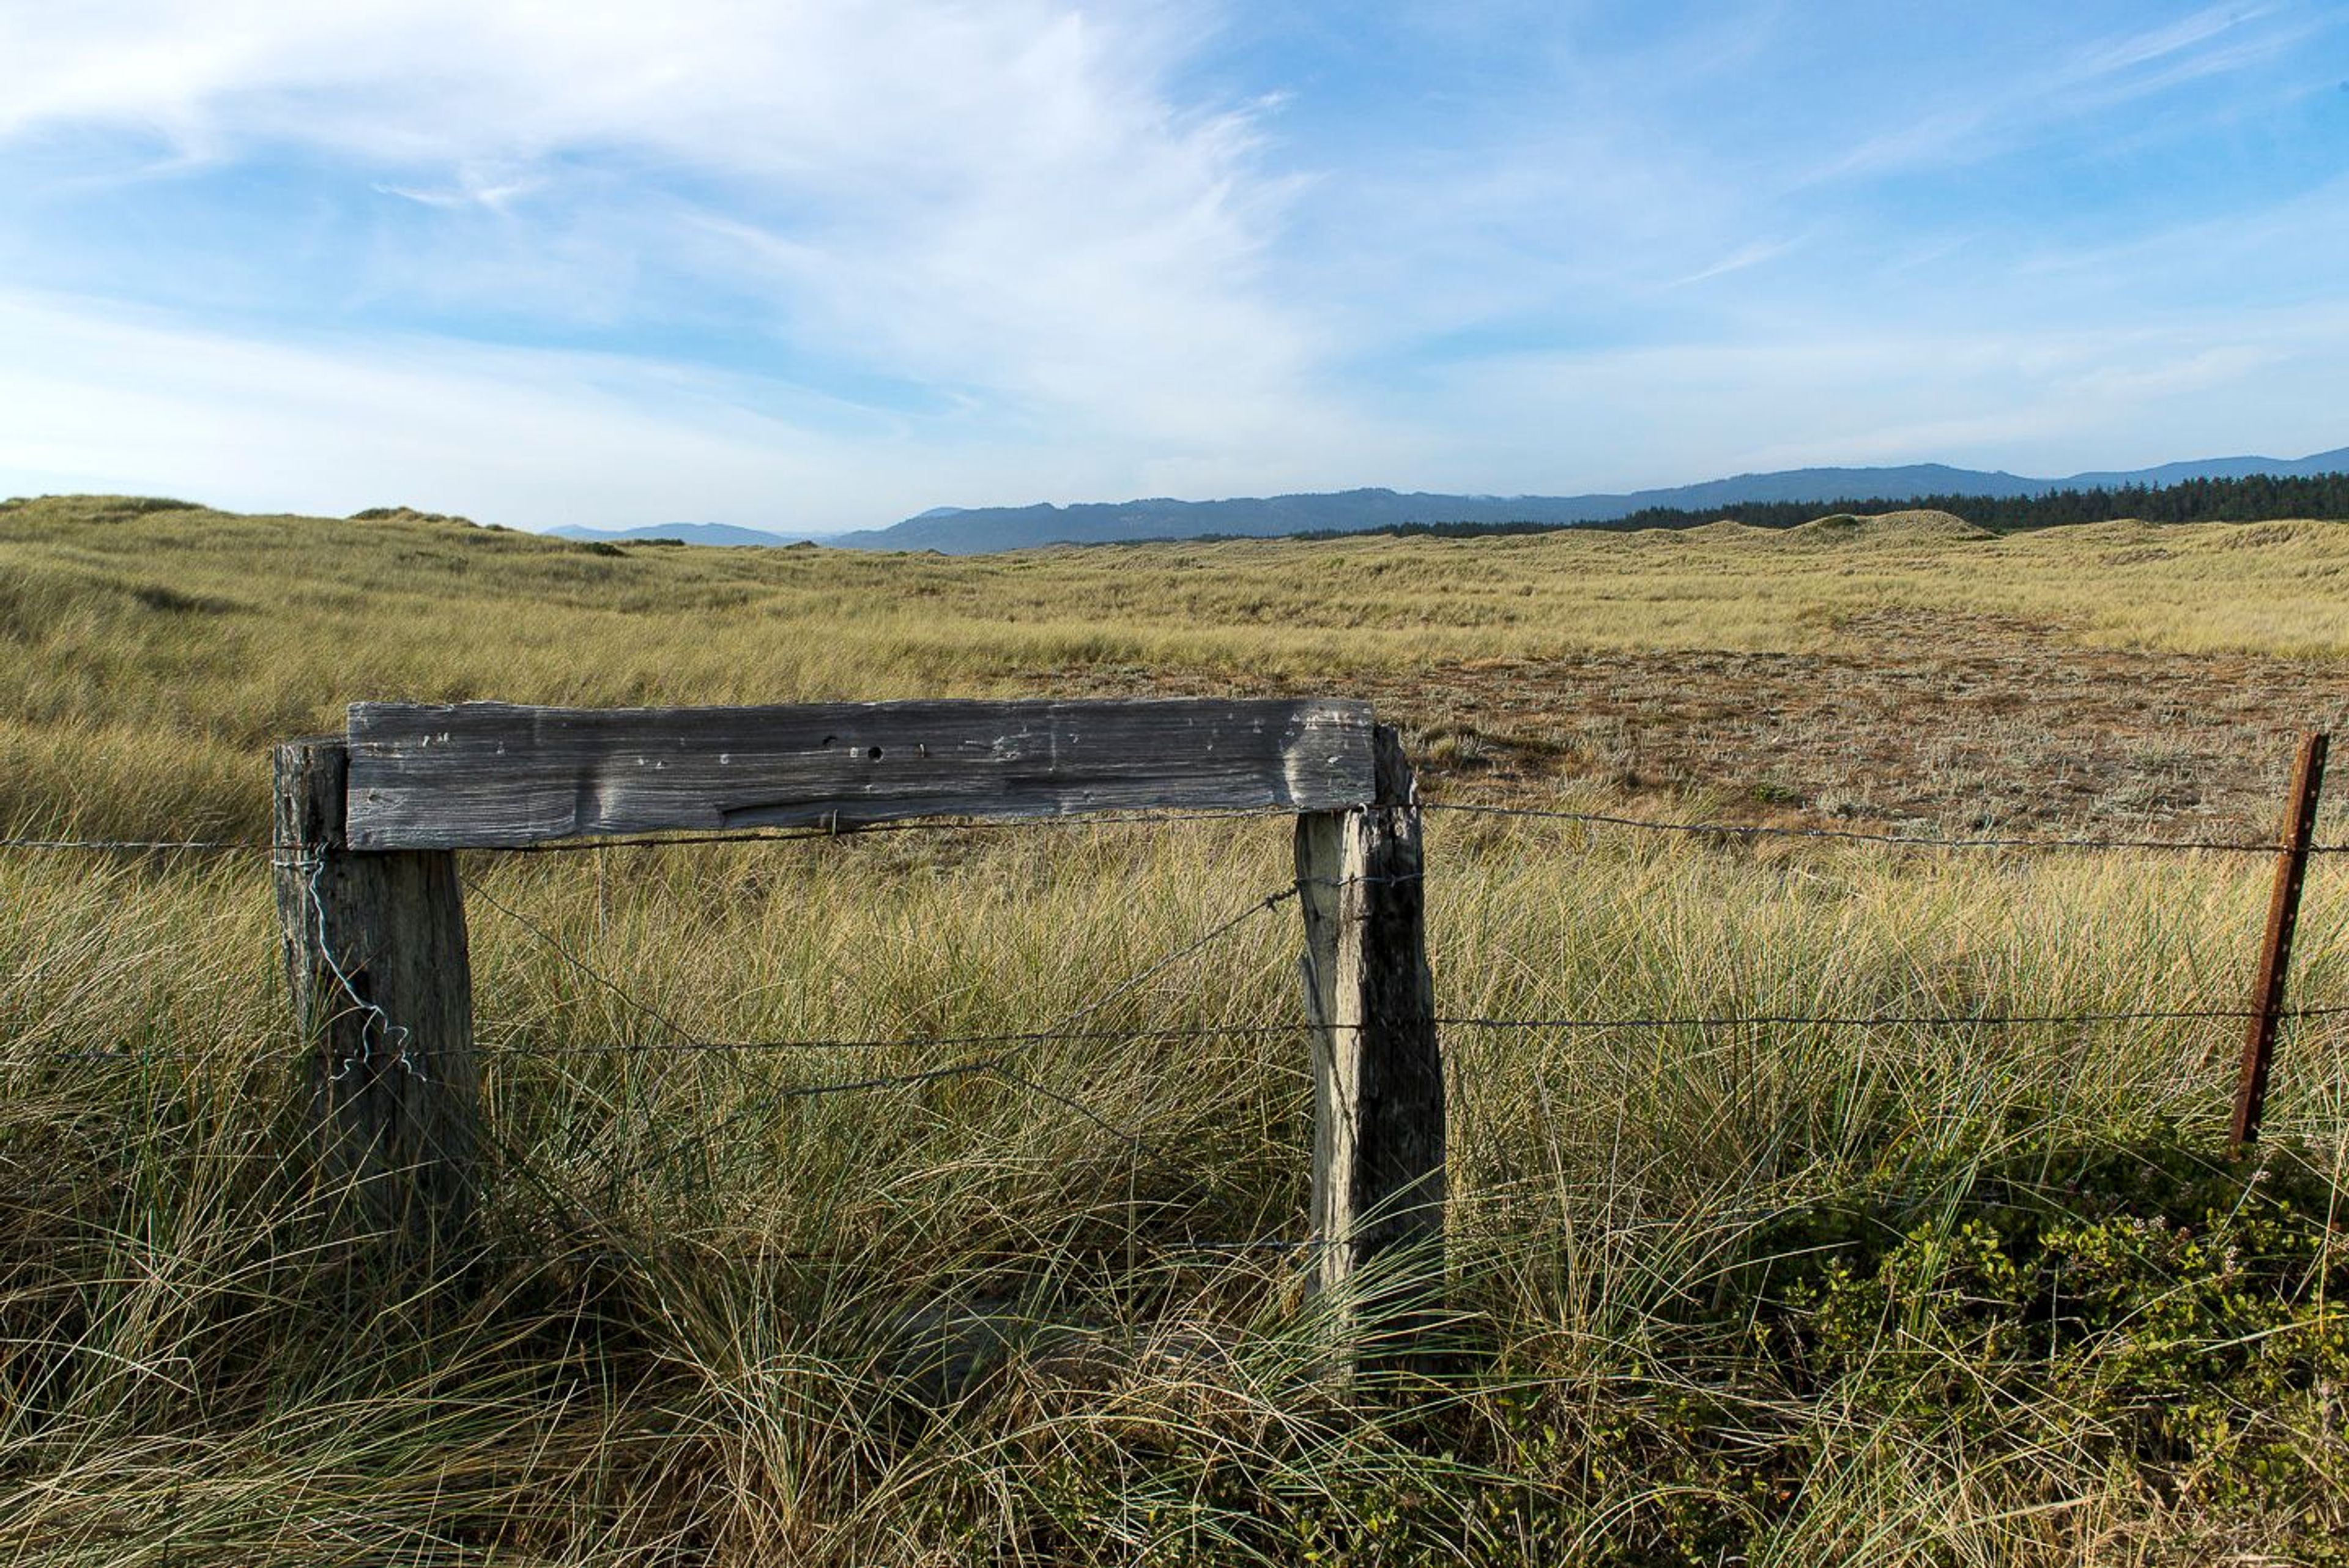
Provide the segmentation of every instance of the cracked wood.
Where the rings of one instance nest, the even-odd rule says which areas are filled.
[[[1143,809],[1339,809],[1368,804],[1375,795],[1371,707],[1361,701],[927,701],[666,709],[565,709],[501,704],[354,704],[348,712],[348,845],[361,850],[498,847],[599,835],[876,823],[921,816],[1030,817]]]

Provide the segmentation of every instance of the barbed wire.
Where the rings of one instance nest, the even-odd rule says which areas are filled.
[[[276,847],[272,841],[243,839],[212,840],[84,839],[12,837],[0,839],[0,848],[36,851],[149,851],[222,852],[238,850],[265,850]]]
[[[2123,1022],[2244,1022],[2262,1014],[2246,1006],[2022,1012],[1746,1013],[1521,1017],[1444,1014],[1431,1020],[1437,1027],[1495,1030],[1636,1030],[1832,1027],[1838,1028],[1906,1027],[1960,1028],[2047,1026]],[[696,1039],[485,1046],[477,1053],[484,1058],[541,1059],[622,1054],[759,1054],[805,1051],[873,1052],[911,1048],[1015,1047],[1061,1041],[1162,1041],[1277,1037],[1320,1028],[1300,1018],[1293,1023],[1119,1029],[1053,1029],[952,1035],[862,1036],[722,1041]],[[80,1061],[130,1065],[210,1062],[222,1059],[216,1052],[134,1052],[91,1049],[0,1057],[0,1066]],[[773,1098],[907,1084],[990,1071],[1004,1058],[992,1055],[950,1067],[775,1092]],[[2282,1023],[2349,1016],[2349,1003],[2282,1007],[2273,1015]],[[248,1054],[234,1060],[246,1068],[303,1059],[305,1052]]]
[[[1951,1027],[2044,1026],[2121,1022],[2239,1021],[2263,1015],[2246,1006],[1979,1013],[1878,1012],[1874,1013],[1666,1014],[1524,1018],[1473,1015],[1440,1015],[1430,1021],[1439,1027],[1494,1029],[1647,1029],[1769,1027]],[[670,1041],[504,1048],[489,1054],[527,1056],[710,1051],[750,1053],[808,1050],[878,1050],[910,1047],[962,1048],[1091,1040],[1143,1041],[1217,1038],[1266,1038],[1307,1032],[1318,1026],[1301,1019],[1293,1023],[1112,1030],[1056,1029],[942,1036],[820,1038],[713,1042]],[[2349,1003],[2280,1008],[2273,1016],[2287,1022],[2349,1015]]]
[[[1253,1253],[1289,1254],[1315,1250],[1323,1244],[1317,1240],[1268,1237],[1231,1240],[1204,1238],[1137,1236],[1081,1243],[1057,1242],[1054,1252],[1060,1256],[1092,1256],[1141,1251],[1154,1259],[1189,1254],[1239,1255]],[[639,1264],[653,1261],[699,1260],[714,1244],[707,1241],[698,1244],[631,1247],[579,1244],[530,1250],[510,1249],[505,1255],[516,1262],[548,1266],[562,1264]],[[728,1250],[730,1258],[777,1259],[794,1263],[813,1263],[836,1268],[845,1261],[843,1249],[781,1248],[753,1244],[746,1248]]]
[[[945,1066],[772,1091],[769,1102],[992,1074],[1075,1109],[1143,1148],[1145,1142],[1084,1106],[1009,1071],[1009,1059],[1025,1047],[1059,1041],[1130,1041],[1265,1037],[1302,1031],[1301,1023],[1124,1029],[1078,1026],[1245,922],[1299,896],[1306,887],[1420,879],[1423,871],[1401,877],[1302,878],[1250,904],[1082,1004],[1051,1028],[959,1034],[724,1041],[697,1038],[586,961],[552,932],[468,877],[463,889],[550,947],[565,963],[665,1030],[668,1039],[492,1046],[484,1056],[553,1057],[623,1054],[667,1056],[812,1051],[873,1052],[892,1049],[988,1049],[987,1055]],[[1747,1013],[1528,1018],[1445,1016],[1438,1026],[1490,1030],[1535,1030],[1929,1027],[1932,1028],[2039,1027],[2122,1022],[2246,1020],[2260,1015],[2255,1009],[2197,1007],[1956,1014],[1919,1012]],[[1844,829],[1657,820],[1604,813],[1431,801],[1428,811],[1693,835],[1844,840],[1909,848],[2277,853],[2279,846],[2225,839],[1936,837]],[[960,832],[981,825],[957,818],[826,826],[786,831],[625,836],[492,848],[489,853],[537,854],[808,841],[880,832]],[[0,847],[43,851],[218,852],[277,848],[271,841],[253,839],[92,839],[0,837]],[[1193,811],[1143,811],[1006,819],[991,826],[1067,829],[1089,826],[1242,819],[1292,815],[1287,807]],[[212,1060],[211,1053],[75,1051],[8,1061],[151,1063]],[[2317,1019],[2349,1012],[2349,1005],[2279,1009],[2278,1021]],[[316,907],[323,857],[303,861],[307,906]],[[403,1044],[396,1064],[412,1075],[420,1072]],[[2312,854],[2349,851],[2344,846],[2313,846]],[[363,1029],[364,1062],[371,1065],[374,1051]],[[360,1061],[345,1061],[336,1075],[347,1075]]]
[[[1100,1032],[1075,1031],[1073,1027],[1247,922],[1300,895],[1301,888],[1293,885],[1260,898],[1220,921],[1185,945],[1112,986],[1063,1017],[1052,1029],[1021,1032],[1022,1037],[1004,1043],[1012,1048],[945,1067],[795,1087],[766,1093],[750,1104],[616,1172],[615,1181],[674,1158],[690,1145],[717,1137],[787,1100],[916,1085],[937,1081],[988,1075],[1071,1109],[1145,1154],[1160,1158],[1159,1150],[1139,1133],[1114,1122],[1080,1102],[1014,1071],[1009,1063],[1019,1046],[1056,1039],[1093,1035],[1111,1038],[1179,1032],[1122,1031]],[[882,1044],[936,1047],[936,1038],[912,1037]],[[760,1043],[764,1049],[802,1048],[781,1042]],[[716,1050],[714,1045],[688,1043],[698,1050]]]
[[[1063,1029],[1100,1011],[1134,991],[1167,969],[1198,952],[1235,929],[1258,916],[1277,910],[1280,905],[1301,896],[1303,883],[1296,883],[1264,896],[1228,917],[1185,946],[1121,982],[1064,1017],[1060,1026]]]
[[[1441,1027],[1498,1029],[1645,1029],[1771,1027],[1945,1027],[2050,1026],[2095,1023],[2250,1020],[2262,1013],[2246,1006],[1964,1013],[1907,1012],[1661,1014],[1522,1018],[1477,1015],[1440,1015],[1430,1021]],[[1058,1041],[1140,1041],[1222,1038],[1268,1038],[1306,1032],[1318,1026],[1301,1019],[1291,1023],[1128,1029],[1055,1029],[938,1036],[797,1038],[727,1041],[620,1042],[487,1048],[482,1054],[537,1058],[622,1054],[761,1053],[1013,1046]],[[2349,1003],[2282,1008],[2273,1015],[2282,1021],[2311,1020],[2349,1014]]]
[[[2182,1021],[2240,1021],[2266,1015],[2261,1010],[2243,1007],[2092,1010],[2064,1012],[1930,1013],[1714,1014],[1518,1018],[1478,1016],[1439,1016],[1432,1021],[1438,1026],[1502,1030],[1550,1029],[1649,1029],[1767,1027],[1992,1027],[2054,1026],[2093,1023]],[[2349,1003],[2279,1009],[2271,1015],[2283,1022],[2349,1015]]]
[[[687,1033],[663,1012],[636,997],[631,992],[580,957],[551,931],[489,893],[477,879],[460,876],[460,888],[463,894],[478,898],[494,911],[507,918],[553,950],[564,963],[610,992],[633,1010],[644,1014],[673,1035],[682,1036]],[[692,1049],[710,1048],[698,1043],[681,1039],[676,1044]]]
[[[1898,847],[2044,851],[2116,851],[2239,853],[2273,855],[2282,852],[2280,844],[2233,839],[2176,839],[2140,837],[2037,837],[2018,836],[1934,836],[1820,827],[1660,820],[1595,812],[1508,806],[1465,802],[1422,802],[1423,811],[1496,817],[1558,821],[1675,834],[1746,837],[1767,836],[1862,842]],[[2349,853],[2349,845],[2311,845],[2310,854]]]
[[[1025,1033],[1025,1037],[1006,1043],[1014,1046],[1071,1037],[1072,1027],[1209,945],[1240,925],[1299,895],[1295,887],[1268,895],[1220,921],[1189,943],[1123,980],[1065,1016],[1055,1028]],[[1130,1129],[1114,1127],[1086,1107],[1009,1073],[1006,1053],[967,1064],[951,1075],[945,1071],[882,1076],[844,1085],[819,1085],[771,1096],[776,1099],[841,1091],[843,1087],[870,1088],[915,1085],[943,1076],[992,1073],[1077,1110],[1140,1147],[1148,1147],[1146,1141]],[[894,1043],[899,1046],[932,1044],[917,1038]],[[1112,1032],[1111,1038],[1149,1032]]]
[[[1899,848],[1938,849],[1996,849],[2037,852],[2140,852],[2277,854],[2283,847],[2275,842],[2236,839],[2002,836],[1939,836],[1842,828],[1655,819],[1598,812],[1514,806],[1472,802],[1423,801],[1423,812],[1560,822],[1702,836],[1777,837],[1866,843]],[[1257,819],[1298,815],[1292,806],[1220,810],[1107,813],[1007,818],[944,818],[845,824],[789,830],[630,836],[466,848],[468,854],[525,856],[836,840],[878,834],[978,832],[991,829],[1056,829]],[[277,848],[265,839],[139,839],[0,837],[0,849],[64,852],[227,852]],[[2310,855],[2349,854],[2349,844],[2312,844]]]
[[[1048,1029],[942,1035],[860,1036],[723,1040],[607,1041],[543,1044],[502,1044],[481,1048],[482,1056],[528,1059],[624,1054],[761,1054],[807,1051],[843,1053],[909,1048],[967,1048],[981,1046],[1012,1046],[1063,1041],[1168,1041],[1195,1039],[1269,1037],[1299,1032],[1311,1026],[1302,1020],[1294,1023],[1233,1025],[1174,1026],[1131,1029]]]
[[[1300,895],[1296,885],[1259,898],[1071,1012],[1054,1028],[988,1033],[887,1037],[830,1037],[727,1042],[695,1037],[575,953],[554,934],[481,888],[477,879],[466,878],[462,887],[550,948],[570,966],[669,1031],[674,1039],[657,1042],[607,1042],[550,1047],[512,1046],[495,1048],[498,1054],[546,1056],[577,1054],[776,1052],[807,1050],[844,1051],[928,1046],[1011,1045],[1080,1039],[1188,1038],[1283,1033],[1303,1025],[1253,1025],[1136,1030],[1085,1030],[1072,1027],[1247,921]]]
[[[859,1079],[795,1086],[772,1092],[769,1097],[777,1101],[892,1087],[899,1087],[993,1072],[999,1063],[990,1058],[895,1075],[879,1075]]]

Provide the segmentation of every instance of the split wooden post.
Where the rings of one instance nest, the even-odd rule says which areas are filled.
[[[2286,805],[2259,971],[2256,978],[2233,1114],[2230,1147],[2238,1153],[2257,1137],[2262,1117],[2273,1048],[2285,996],[2292,947],[2321,794],[2330,736],[2313,732],[2302,734]]]
[[[1317,1252],[1315,1282],[1371,1341],[1359,1366],[1424,1368],[1433,1359],[1426,1342],[1443,1292],[1446,1143],[1444,1083],[1425,940],[1421,815],[1412,773],[1395,731],[1379,725],[1374,737],[1375,803],[1349,810],[1299,814],[1295,857],[1307,936],[1302,974],[1312,1041],[1315,1101],[1311,1217]],[[1392,1271],[1365,1282],[1355,1277],[1384,1257]]]
[[[284,743],[275,751],[274,876],[287,977],[308,1054],[309,1117],[326,1176],[349,1194],[361,1225],[426,1255],[447,1256],[460,1248],[474,1218],[479,1127],[467,938],[455,855],[447,851],[357,852],[348,848],[346,811],[348,752],[341,737]]]

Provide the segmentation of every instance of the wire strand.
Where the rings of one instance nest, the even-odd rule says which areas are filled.
[[[172,851],[210,852],[271,849],[276,847],[270,840],[68,839],[17,837],[0,839],[0,848],[36,851]]]
[[[914,1047],[957,1048],[1018,1045],[1059,1041],[1133,1041],[1267,1037],[1297,1033],[1309,1026],[1301,1020],[1294,1023],[1133,1029],[1054,1029],[956,1035],[859,1036],[714,1041],[687,1039],[638,1042],[605,1042],[549,1045],[499,1045],[483,1048],[481,1054],[492,1057],[550,1058],[605,1054],[724,1053],[749,1054],[803,1051],[833,1052],[877,1051]]]
[[[1141,1134],[1115,1124],[1079,1102],[1041,1086],[1009,1069],[1007,1051],[950,1067],[901,1075],[885,1075],[773,1092],[693,1135],[697,1140],[715,1136],[740,1125],[756,1111],[770,1109],[783,1100],[860,1090],[916,1085],[939,1079],[989,1073],[1071,1108],[1149,1155],[1158,1152]],[[1219,922],[1185,946],[1150,964],[1064,1016],[1054,1029],[1027,1033],[1027,1038],[1008,1043],[1014,1046],[1060,1038],[1083,1037],[1088,1033],[1117,1037],[1147,1032],[1071,1032],[1075,1024],[1134,991],[1177,962],[1196,953],[1241,924],[1300,895],[1300,888],[1293,885],[1263,897]],[[688,1140],[678,1140],[630,1166],[623,1174],[630,1175],[681,1151]],[[939,1042],[915,1038],[900,1044],[936,1044]],[[772,1048],[792,1048],[777,1043]]]
[[[1766,1027],[2015,1027],[2124,1022],[2243,1021],[2261,1015],[2255,1008],[2228,1007],[1992,1013],[1671,1014],[1531,1018],[1440,1015],[1431,1021],[1439,1027],[1497,1030],[1583,1030]],[[1161,1041],[1227,1038],[1268,1038],[1302,1033],[1315,1026],[1301,1019],[1296,1023],[1138,1029],[1055,1029],[943,1036],[855,1037],[726,1041],[601,1042],[572,1044],[487,1046],[478,1054],[491,1059],[547,1059],[628,1054],[770,1053],[806,1050],[849,1052],[911,1048],[1011,1047],[1058,1041]],[[232,1060],[206,1052],[124,1052],[83,1049],[0,1058],[0,1067],[81,1061],[134,1066]],[[985,1069],[1000,1059],[991,1057],[954,1069],[932,1070],[810,1087],[810,1094],[917,1082]],[[2282,1008],[2273,1014],[2281,1023],[2349,1016],[2349,1003]],[[289,1051],[236,1055],[232,1064],[246,1069],[303,1059],[304,1052]],[[778,1091],[785,1097],[802,1091]]]
[[[2115,1022],[2247,1020],[2263,1015],[2260,1010],[2240,1007],[1961,1014],[1909,1013],[1658,1015],[1600,1017],[1505,1018],[1471,1016],[1440,1016],[1433,1021],[1439,1026],[1503,1030],[1557,1029],[1665,1029],[1669,1028],[1932,1026],[1937,1027],[2043,1026]],[[2279,1009],[2272,1016],[2283,1021],[2316,1019],[2349,1014],[2349,1004]]]
[[[1470,802],[1428,801],[1420,809],[1435,813],[1566,822],[1684,835],[1848,841],[1906,848],[2270,854],[2283,852],[2280,844],[2236,839],[2127,837],[2036,837],[2025,836],[1931,836],[1849,829],[1642,818],[1606,813],[1508,806]],[[976,831],[988,828],[1065,830],[1101,826],[1257,819],[1297,815],[1291,806],[1187,811],[1143,811],[1009,818],[938,818],[839,825],[790,830],[612,836],[520,845],[468,846],[467,853],[502,855],[558,855],[613,849],[657,849],[832,840],[886,833]],[[64,852],[228,852],[277,847],[262,839],[91,839],[0,837],[0,849]],[[2313,844],[2309,855],[2349,854],[2349,844]]]
[[[1504,806],[1472,803],[1426,802],[1422,810],[1471,815],[1559,821],[1667,833],[1747,837],[1767,836],[1863,842],[1899,847],[2056,851],[2213,852],[2274,855],[2283,851],[2279,844],[2224,839],[2098,838],[2043,838],[2024,836],[1934,837],[1847,829],[1659,820],[1600,813]],[[2309,854],[2349,853],[2349,845],[2312,845]]]
[[[658,1010],[636,998],[630,991],[580,957],[552,932],[487,892],[476,878],[460,877],[462,891],[478,898],[554,950],[569,966],[618,998],[626,1005],[647,1017],[675,1036],[684,1037],[689,1034]],[[688,1038],[681,1038],[675,1043],[687,1049],[709,1049],[714,1047]]]

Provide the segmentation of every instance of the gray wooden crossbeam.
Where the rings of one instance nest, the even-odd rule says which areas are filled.
[[[1371,708],[1363,701],[1308,698],[1300,701],[926,701],[670,709],[568,709],[501,704],[354,703],[348,713],[348,846],[358,851],[515,846],[583,836],[833,824],[845,826],[920,816],[1030,817],[1139,809],[1346,809],[1375,798]]]

